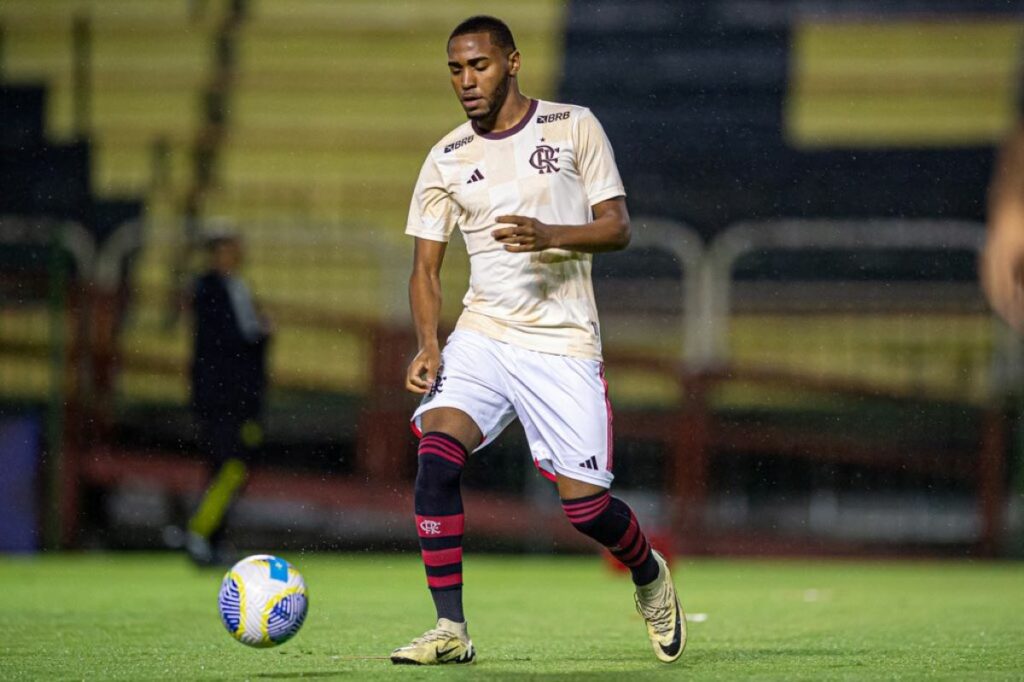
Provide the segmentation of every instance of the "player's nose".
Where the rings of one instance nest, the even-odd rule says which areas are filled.
[[[468,90],[476,86],[476,81],[471,69],[464,69],[460,76],[460,84],[463,90]]]

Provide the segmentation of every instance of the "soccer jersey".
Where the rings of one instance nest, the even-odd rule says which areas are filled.
[[[470,282],[457,328],[472,331],[530,350],[591,359],[601,358],[599,325],[591,278],[591,254],[559,249],[528,253],[510,253],[490,234],[500,226],[497,216],[516,215],[533,218],[550,225],[584,225],[592,221],[592,205],[625,194],[608,139],[596,118],[587,108],[532,99],[527,115],[514,128],[498,133],[481,133],[469,120],[448,134],[430,151],[420,173],[411,203],[406,235],[447,242],[456,226],[461,230],[470,259]]]

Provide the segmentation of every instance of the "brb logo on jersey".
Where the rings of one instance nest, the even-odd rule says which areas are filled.
[[[473,134],[469,136],[461,139],[445,146],[443,152],[446,154],[458,149],[468,144],[473,141],[474,137]]]
[[[441,522],[433,520],[425,519],[419,523],[420,529],[424,535],[439,535],[441,532]]]
[[[550,114],[538,116],[535,123],[542,124],[554,122],[568,119],[570,115],[570,111],[563,111]]]
[[[558,172],[557,155],[559,148],[554,148],[548,145],[538,145],[531,155],[529,161],[532,167],[536,168],[540,174]]]

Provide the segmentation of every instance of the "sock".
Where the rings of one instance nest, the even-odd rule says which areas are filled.
[[[197,509],[189,521],[188,530],[205,539],[212,542],[223,528],[227,513],[246,481],[248,469],[240,459],[233,458],[225,461],[216,472]]]
[[[418,449],[418,470],[415,485],[415,511],[418,535],[429,588],[437,611],[437,617],[457,622],[465,622],[462,604],[462,540],[464,521],[460,484],[462,471],[467,457],[466,449],[458,440],[440,431],[423,434]]]
[[[603,545],[622,563],[630,569],[634,584],[640,586],[649,584],[657,578],[659,569],[648,542],[631,508],[624,502],[605,491],[594,495],[562,501],[564,511],[575,528]]]

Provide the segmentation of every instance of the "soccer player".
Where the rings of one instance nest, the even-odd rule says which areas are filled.
[[[658,659],[671,663],[681,655],[685,642],[685,620],[664,558],[652,550],[631,509],[608,492],[613,478],[611,412],[604,379],[598,320],[591,280],[591,254],[625,248],[631,236],[625,193],[608,140],[593,113],[582,107],[530,99],[521,93],[516,80],[522,61],[509,28],[497,18],[476,15],[459,24],[448,37],[447,52],[452,87],[469,120],[444,137],[428,154],[414,191],[406,232],[416,238],[409,296],[420,347],[407,372],[407,389],[425,395],[412,420],[420,438],[414,500],[421,551],[438,619],[435,627],[391,654],[393,663],[429,664],[473,662],[475,655],[462,605],[462,553],[463,511],[459,480],[469,455],[495,439],[514,418],[522,421],[535,465],[556,484],[566,515],[575,528],[608,548],[632,572],[637,604]],[[439,276],[447,241],[456,226],[462,231],[470,259],[471,276],[462,314],[442,353],[436,333],[441,302]]]

